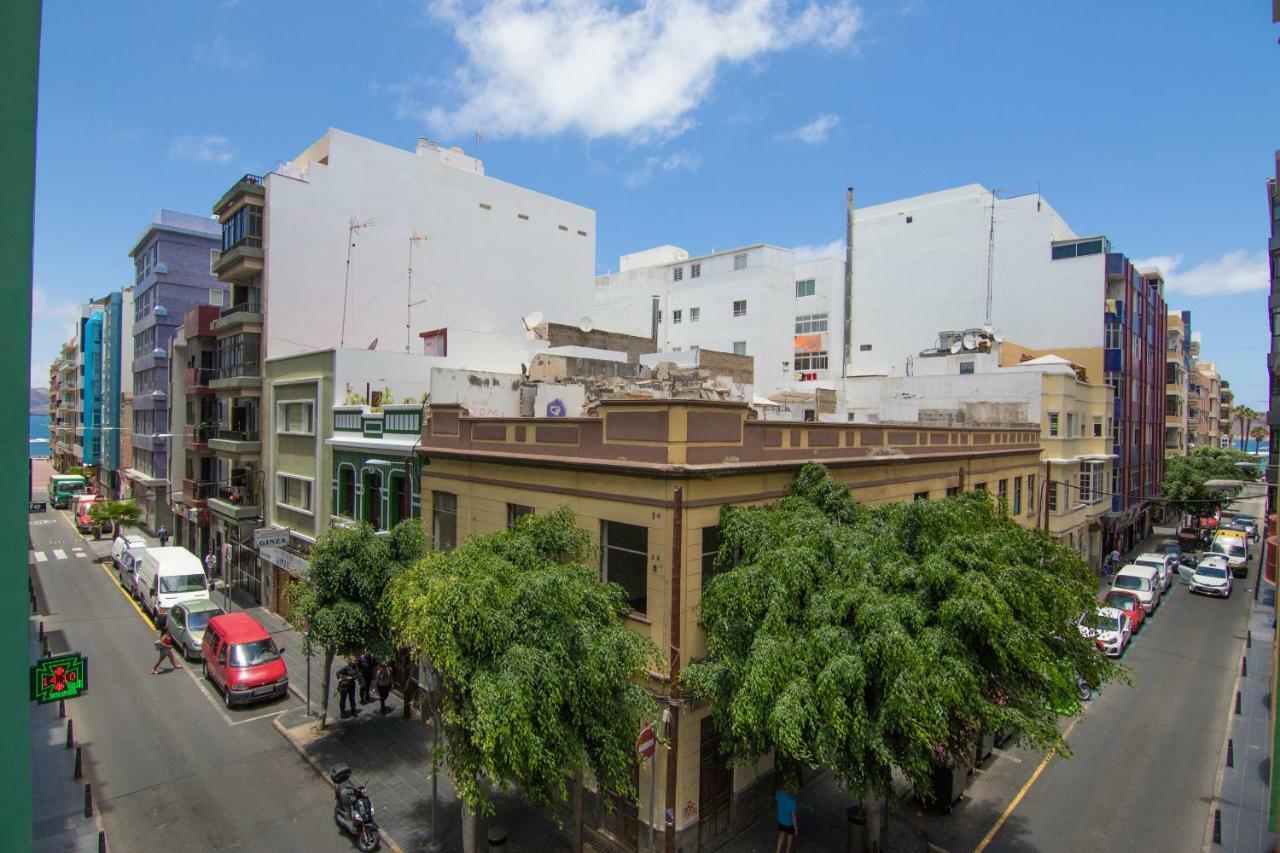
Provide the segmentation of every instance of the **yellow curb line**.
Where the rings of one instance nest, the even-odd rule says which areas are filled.
[[[109,568],[107,563],[98,562],[98,564],[111,580],[112,584],[117,588],[144,621],[154,631],[158,631],[157,627],[154,623],[146,614],[132,596],[127,593],[119,582],[114,572]]]
[[[1026,783],[1021,788],[989,831],[974,849],[973,853],[981,853],[987,847],[1057,753],[1056,746],[1048,752]],[[1081,717],[1075,717],[1063,732],[1062,737],[1064,741],[1068,738]]]

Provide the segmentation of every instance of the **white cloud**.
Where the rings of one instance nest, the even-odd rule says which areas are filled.
[[[839,116],[834,114],[822,114],[813,121],[789,131],[775,135],[774,141],[797,140],[810,145],[815,145],[825,142],[831,132],[840,122]]]
[[[235,153],[225,136],[214,134],[206,135],[190,135],[177,138],[171,144],[168,151],[168,158],[201,162],[224,164],[229,162]]]
[[[823,258],[845,259],[845,239],[837,239],[825,244],[813,244],[796,246],[793,250],[795,263],[798,263]]]
[[[197,59],[205,62],[220,71],[239,72],[248,71],[256,65],[256,58],[252,53],[245,50],[242,44],[234,46],[228,42],[224,36],[218,36],[209,44],[198,48],[196,52]]]
[[[62,321],[74,319],[79,316],[79,307],[75,302],[67,300],[57,301],[51,301],[46,290],[41,287],[34,287],[32,294],[32,320],[37,321]]]
[[[461,99],[456,108],[434,107],[416,111],[433,130],[447,135],[479,131],[491,136],[542,136],[574,131],[588,138],[623,137],[636,141],[675,136],[692,125],[692,112],[707,99],[720,69],[794,47],[814,44],[831,50],[848,47],[862,24],[862,12],[849,0],[811,0],[802,8],[785,0],[643,0],[623,7],[604,0],[483,0],[477,5],[453,0],[433,4],[432,12],[451,28],[468,61],[451,80]]]
[[[682,171],[695,171],[701,166],[701,158],[697,153],[688,151],[677,151],[665,157],[648,156],[641,167],[626,176],[623,183],[629,188],[635,188],[648,182],[657,171],[667,172]]]
[[[1269,289],[1269,269],[1266,251],[1249,254],[1245,249],[1227,252],[1215,259],[1210,259],[1183,270],[1183,255],[1179,253],[1171,256],[1154,256],[1137,262],[1135,266],[1144,267],[1155,266],[1164,273],[1167,292],[1193,296],[1227,295]]]

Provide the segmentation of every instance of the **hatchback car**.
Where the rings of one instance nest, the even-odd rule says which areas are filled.
[[[1210,562],[1206,560],[1199,565],[1192,577],[1189,587],[1191,592],[1197,592],[1229,598],[1232,590],[1232,577],[1230,569],[1217,561]]]
[[[180,651],[185,659],[198,659],[202,657],[202,645],[209,619],[223,614],[223,609],[210,600],[195,600],[174,605],[168,612],[166,627],[173,640],[175,648]]]
[[[1146,614],[1140,599],[1136,593],[1124,590],[1112,589],[1106,593],[1100,601],[1100,606],[1113,608],[1121,611],[1130,618],[1132,632],[1135,636],[1144,623]]]
[[[1161,578],[1159,570],[1153,567],[1130,564],[1122,568],[1113,579],[1112,588],[1121,590],[1134,592],[1139,598],[1146,613],[1151,614],[1161,602]]]
[[[282,648],[278,647],[266,629],[247,613],[235,612],[212,617],[208,622],[202,647],[203,673],[221,693],[227,706],[286,696],[288,689],[288,676]]]
[[[1108,607],[1100,607],[1092,614],[1087,613],[1080,618],[1078,627],[1082,635],[1093,640],[1099,649],[1109,657],[1121,657],[1132,635],[1131,621],[1122,611]]]

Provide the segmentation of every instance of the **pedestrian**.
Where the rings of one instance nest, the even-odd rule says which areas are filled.
[[[340,713],[341,717],[353,716],[358,713],[355,698],[355,691],[358,674],[356,667],[356,659],[349,655],[346,659],[346,665],[337,672],[338,689],[340,701]]]
[[[204,559],[204,564],[207,578],[211,580],[216,577],[217,569],[217,563],[216,558],[213,552],[209,550]]]
[[[360,679],[360,704],[366,704],[372,703],[371,689],[377,664],[377,660],[368,647],[366,646],[357,658],[356,663]]]
[[[169,539],[169,533],[164,525],[161,525],[157,532],[157,536],[160,542],[160,547],[166,547]]]
[[[788,783],[781,783],[775,792],[775,798],[778,828],[776,849],[774,853],[782,853],[785,839],[785,850],[789,853],[792,849],[798,832],[797,815],[797,802],[792,792],[787,789],[792,786]]]
[[[1110,554],[1110,560],[1113,566],[1120,566],[1121,554],[1118,548],[1114,548]]]
[[[392,673],[390,661],[382,661],[378,666],[375,678],[376,687],[380,703],[380,713],[386,715],[389,710],[386,703],[392,687]]]
[[[160,672],[159,668],[167,658],[173,670],[185,668],[175,658],[173,652],[173,641],[168,631],[162,628],[159,637],[153,645],[159,654],[159,657],[149,674],[156,675]]]

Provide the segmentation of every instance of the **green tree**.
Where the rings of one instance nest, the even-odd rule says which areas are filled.
[[[1269,432],[1267,428],[1262,426],[1251,428],[1250,437],[1254,439],[1254,455],[1258,453],[1260,442],[1268,438]]]
[[[709,654],[687,666],[682,679],[690,694],[710,701],[715,724],[734,762],[751,762],[772,751],[780,766],[826,766],[851,795],[867,800],[870,838],[879,838],[874,800],[890,792],[893,772],[901,772],[927,800],[934,769],[970,756],[982,731],[1007,731],[1022,745],[1066,749],[1054,709],[1072,704],[1075,672],[1095,686],[1119,672],[1075,627],[1076,619],[1096,606],[1096,579],[1077,557],[1044,532],[1021,527],[982,493],[879,507],[862,505],[820,465],[811,462],[799,472],[786,497],[771,507],[725,508],[721,522],[721,566],[736,557],[737,565],[714,576],[703,593],[700,615]]]
[[[631,795],[634,740],[642,722],[654,720],[657,705],[641,685],[658,659],[657,647],[622,624],[629,607],[619,585],[599,582],[597,570],[588,563],[590,540],[566,507],[548,514],[523,516],[513,530],[472,537],[453,552],[432,551],[395,581],[389,590],[387,611],[397,639],[432,664],[437,688],[435,699],[447,742],[436,758],[449,771],[464,806],[463,844],[474,843],[474,816],[493,811],[482,780],[517,787],[534,804],[549,805],[566,800],[566,778],[588,768],[593,773],[602,797]]]
[[[113,539],[119,535],[120,529],[123,524],[136,522],[142,515],[141,509],[131,500],[125,501],[104,501],[94,502],[90,507],[90,517],[95,523],[94,531],[96,539],[100,538],[100,534],[105,527],[110,527]]]
[[[368,523],[331,529],[320,536],[313,550],[307,575],[291,591],[290,621],[297,630],[304,631],[305,643],[324,650],[321,691],[321,727],[326,726],[332,665],[336,655],[355,653],[367,644],[381,655],[392,652],[381,605],[384,593],[392,581],[423,553],[425,541],[420,521],[412,519],[399,523],[386,538],[379,537]]]
[[[1239,426],[1239,448],[1243,451],[1247,446],[1247,439],[1254,423],[1261,418],[1260,413],[1247,406],[1234,406],[1231,411],[1231,417]]]
[[[1256,457],[1232,448],[1195,447],[1184,456],[1170,456],[1165,459],[1165,475],[1161,485],[1161,501],[1168,510],[1198,518],[1203,515],[1211,515],[1230,503],[1241,490],[1240,486],[1209,486],[1210,481],[1232,480],[1239,481],[1252,481],[1259,478]]]

